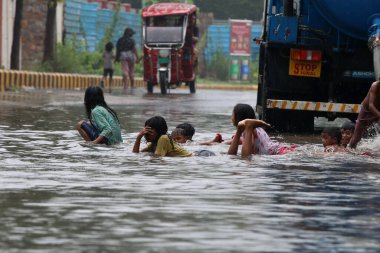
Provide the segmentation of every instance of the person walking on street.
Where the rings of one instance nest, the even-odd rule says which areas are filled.
[[[107,76],[109,75],[109,93],[113,92],[112,91],[113,75],[114,69],[113,65],[113,61],[115,57],[113,50],[114,47],[112,42],[108,42],[105,46],[105,50],[103,54],[103,76],[101,84],[102,88],[104,88],[104,85],[106,81]]]
[[[116,61],[120,62],[122,70],[123,76],[123,81],[124,91],[126,91],[128,86],[128,80],[129,78],[131,88],[134,88],[134,66],[137,61],[138,57],[135,40],[131,37],[136,33],[132,28],[126,28],[122,37],[118,39],[116,46]]]

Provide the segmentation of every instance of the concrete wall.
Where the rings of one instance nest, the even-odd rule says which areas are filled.
[[[47,11],[48,6],[47,4],[48,0],[24,0],[23,15],[22,25],[21,32],[21,54],[22,59],[21,64],[21,69],[27,69],[34,65],[36,65],[40,63],[42,59],[44,48],[45,31]]]
[[[23,19],[21,24],[20,63],[22,69],[29,69],[42,61],[44,45],[46,19],[48,3],[48,0],[24,0],[23,7]],[[13,33],[15,10],[15,4],[16,0],[0,0],[0,66],[2,66],[6,69],[10,69],[10,58],[13,39]],[[63,3],[59,3],[57,7],[56,20],[56,38],[57,42],[62,42],[63,20]]]

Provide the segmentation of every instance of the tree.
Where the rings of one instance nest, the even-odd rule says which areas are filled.
[[[44,51],[42,62],[45,62],[49,60],[53,59],[54,55],[55,35],[55,30],[56,10],[57,4],[59,0],[49,0],[48,3],[48,8],[46,21],[45,30]]]
[[[16,6],[14,22],[13,37],[11,53],[11,69],[19,69],[20,67],[20,50],[21,30],[21,24],[23,8],[23,0],[16,0]]]

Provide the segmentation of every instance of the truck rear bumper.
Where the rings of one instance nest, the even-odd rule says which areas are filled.
[[[302,101],[282,100],[270,99],[266,100],[267,109],[271,109],[294,110],[308,111],[325,112],[349,113],[359,113],[361,106],[360,104],[332,103],[334,102],[320,102]]]

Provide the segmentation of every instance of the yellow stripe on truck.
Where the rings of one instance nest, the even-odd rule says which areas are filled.
[[[359,113],[360,109],[360,104],[333,103],[329,102],[319,102],[303,101],[281,100],[271,99],[267,99],[267,108],[270,109],[296,110],[316,111],[327,112],[353,113]]]

